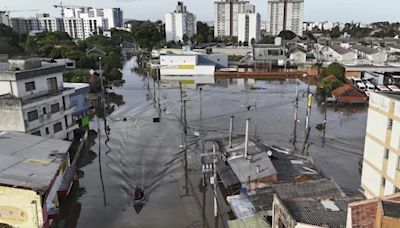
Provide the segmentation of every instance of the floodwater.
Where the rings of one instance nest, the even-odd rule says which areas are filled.
[[[250,118],[250,133],[263,140],[266,144],[284,147],[302,154],[305,132],[305,123],[307,85],[298,79],[284,80],[220,79],[209,85],[195,86],[184,88],[184,99],[188,101],[186,110],[188,133],[185,138],[183,131],[184,121],[181,122],[181,108],[179,88],[166,82],[161,82],[161,89],[156,91],[156,97],[160,99],[160,110],[153,102],[153,84],[131,70],[136,63],[132,60],[125,64],[122,75],[126,81],[125,85],[114,90],[117,95],[121,95],[115,110],[106,120],[110,128],[110,135],[105,135],[103,119],[94,119],[91,123],[90,141],[79,165],[79,185],[74,191],[73,199],[75,203],[74,212],[64,216],[67,221],[64,225],[69,227],[225,227],[224,216],[215,220],[213,216],[213,193],[210,185],[203,186],[201,169],[200,154],[209,151],[209,146],[203,147],[205,139],[227,136],[229,129],[229,117],[234,114],[234,135],[244,134],[245,119]],[[328,107],[325,144],[322,139],[322,132],[316,129],[316,125],[323,122],[323,107],[314,100],[310,124],[311,128],[309,152],[316,164],[327,176],[331,177],[347,192],[356,192],[360,183],[359,163],[362,157],[367,114],[365,107]],[[131,204],[134,188],[138,185],[144,186],[146,198],[144,207],[137,213]],[[296,85],[300,93],[296,140],[294,144],[294,104]],[[219,211],[226,211],[226,205],[220,200]],[[161,122],[153,123],[153,117],[158,117],[161,110]],[[316,87],[311,86],[312,93]],[[185,143],[189,147],[185,151]]]

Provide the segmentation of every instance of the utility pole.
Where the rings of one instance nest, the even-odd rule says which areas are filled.
[[[257,137],[257,104],[256,101],[254,105],[255,109],[255,129],[254,127],[255,133],[255,137]]]
[[[249,129],[249,125],[250,119],[247,119],[246,121],[246,125],[245,140],[245,145],[244,158],[247,159],[248,155],[248,141]]]
[[[216,151],[216,147],[214,143],[213,145],[213,152],[214,156],[213,163],[213,181],[214,199],[214,217],[217,218],[218,214],[217,196],[217,177],[216,166],[217,160]]]
[[[184,126],[184,132],[186,136],[187,134],[187,120],[186,116],[187,118],[186,113],[186,104],[187,100],[183,100],[183,110]]]
[[[308,94],[307,110],[306,117],[306,125],[305,123],[306,131],[307,131],[309,127],[309,123],[311,114],[312,98],[312,94]]]
[[[297,132],[297,128],[298,112],[298,100],[299,102],[298,93],[299,93],[298,86],[296,86],[296,97],[295,102],[294,119],[294,128],[293,133],[294,137],[293,141],[293,145],[295,145],[296,141]]]
[[[181,111],[180,120],[182,123],[182,119],[183,105],[183,94],[182,85],[181,81],[179,81],[180,95]]]
[[[233,121],[234,117],[232,114],[230,117],[230,123],[229,138],[229,148],[232,148],[232,144],[233,130]]]
[[[154,109],[156,106],[156,86],[154,76],[153,77],[153,97]]]
[[[327,104],[328,106],[327,99],[327,92],[325,87],[324,91],[325,95],[324,100],[324,123],[323,121],[324,126],[323,133],[323,138],[322,145],[324,148],[325,144],[326,128],[327,120]]]
[[[203,108],[202,103],[202,87],[199,88],[200,100],[200,121],[202,118],[202,106]]]

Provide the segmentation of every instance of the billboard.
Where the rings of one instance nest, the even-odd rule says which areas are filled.
[[[41,201],[41,197],[34,191],[1,186],[0,187],[0,223],[8,224],[14,227],[24,228],[28,228],[43,227],[43,217]]]

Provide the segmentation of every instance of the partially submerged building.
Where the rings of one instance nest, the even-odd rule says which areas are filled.
[[[68,152],[71,144],[70,142],[57,139],[46,138],[17,132],[0,132],[0,207],[2,211],[0,218],[0,223],[8,224],[13,227],[46,227],[50,224],[52,220],[57,218],[59,214],[59,197],[67,195],[71,187],[75,171],[70,165],[70,160]]]
[[[2,64],[0,68],[0,131],[16,131],[28,133],[36,135],[56,138],[61,139],[72,139],[74,130],[79,127],[72,119],[72,115],[74,108],[70,102],[70,95],[74,93],[73,89],[64,87],[62,70],[65,68],[65,64],[47,63],[42,62],[40,59],[32,58],[26,59],[10,59],[8,64]]]

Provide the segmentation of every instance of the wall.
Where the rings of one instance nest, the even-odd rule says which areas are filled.
[[[279,222],[283,223],[284,227],[287,228],[292,228],[296,227],[296,223],[297,223],[292,217],[286,208],[282,203],[282,202],[279,197],[275,194],[274,193],[273,200],[273,209],[272,216],[273,214],[272,221],[272,228],[280,228],[279,223]]]
[[[252,52],[252,48],[244,47],[237,47],[233,48],[212,48],[212,52],[215,53],[221,53],[225,54],[229,56],[230,55],[243,56],[247,55],[247,54]]]
[[[35,191],[13,188],[0,186],[0,223],[8,224],[14,227],[25,228],[42,227],[43,223],[43,215],[41,202],[41,198]]]
[[[0,119],[0,131],[3,130],[11,130],[16,131],[25,132],[25,129],[23,113],[21,107],[21,101],[17,99],[0,99],[0,112],[1,110]]]
[[[169,66],[188,65],[196,65],[197,63],[197,56],[195,55],[164,55],[160,56],[160,65],[165,66]]]
[[[62,88],[63,82],[63,76],[61,72],[59,73],[51,74],[39,77],[32,78],[20,80],[17,81],[17,91],[15,92],[16,96],[21,97],[33,97],[40,94],[47,93],[49,89],[47,79],[50,78],[56,77],[57,79],[57,84],[58,88]],[[26,92],[25,83],[30,81],[34,81],[35,83],[35,90]]]
[[[371,167],[368,163],[364,162],[363,164],[361,182],[366,194],[367,198],[369,198],[376,197],[380,195],[381,181],[381,177],[380,173]]]

